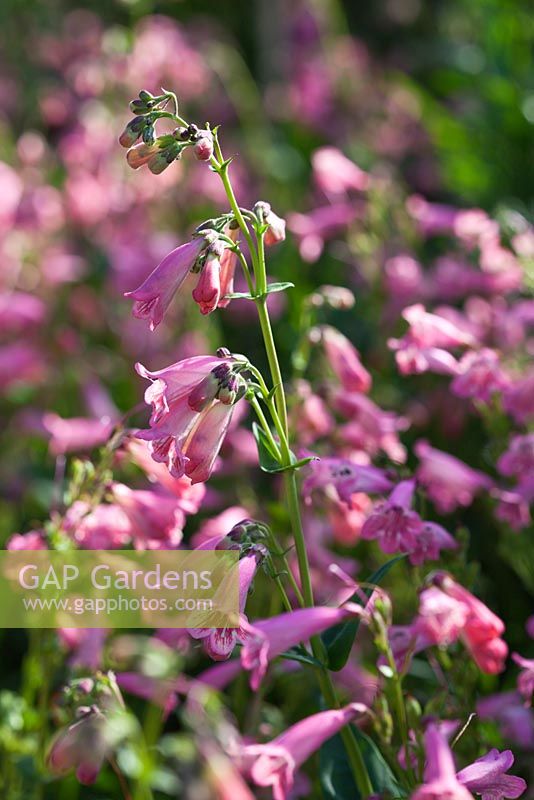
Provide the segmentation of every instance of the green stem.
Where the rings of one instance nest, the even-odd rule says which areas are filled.
[[[406,766],[406,773],[411,783],[411,786],[415,786],[416,780],[411,762],[409,746],[409,736],[406,709],[402,692],[402,681],[399,675],[391,648],[388,645],[387,656],[388,664],[392,672],[393,695],[395,710],[395,714],[402,744],[404,749]]]

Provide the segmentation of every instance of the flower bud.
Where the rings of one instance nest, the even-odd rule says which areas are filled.
[[[146,118],[143,116],[136,116],[128,123],[119,138],[120,145],[126,148],[131,147],[139,138],[144,131],[147,124]]]
[[[213,136],[210,130],[200,130],[198,133],[198,137],[193,148],[195,156],[199,161],[209,161],[213,154],[214,148]]]
[[[137,169],[145,164],[159,152],[158,144],[156,143],[149,145],[143,143],[135,146],[128,150],[126,156],[127,162],[132,169]]]
[[[188,396],[188,404],[190,408],[198,412],[202,411],[216,398],[220,388],[220,378],[217,372],[217,367],[198,383]],[[227,365],[220,365],[223,367],[227,367]]]
[[[142,139],[145,144],[150,145],[154,144],[155,140],[155,130],[153,124],[147,124],[143,130]]]
[[[270,246],[285,240],[286,236],[285,232],[286,226],[285,220],[274,213],[268,203],[260,201],[256,204],[254,209],[257,215],[268,227],[265,233],[264,241],[266,246]]]
[[[161,174],[172,163],[180,156],[181,149],[179,145],[176,143],[160,150],[148,160],[147,164],[150,171],[154,174]]]

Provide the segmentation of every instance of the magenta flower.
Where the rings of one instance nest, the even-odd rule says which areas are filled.
[[[77,501],[68,509],[63,522],[63,531],[72,538],[77,545],[84,549],[120,549],[130,542],[133,534],[132,524],[122,508],[115,504],[100,504],[93,509],[83,501]]]
[[[534,692],[534,659],[527,659],[521,656],[517,653],[512,653],[512,659],[522,670],[519,675],[517,683],[517,687],[519,691],[525,699],[525,705],[530,706]]]
[[[424,740],[426,756],[426,763],[424,773],[424,783],[412,795],[412,800],[468,800],[472,800],[472,796],[457,778],[453,757],[445,736],[435,723],[430,723],[425,731]]]
[[[392,488],[392,484],[385,471],[371,465],[360,465],[346,459],[330,457],[310,462],[308,468],[310,472],[302,485],[302,492],[306,503],[311,502],[311,493],[318,488],[327,489],[331,486],[335,489],[340,500],[350,505],[352,495],[361,492],[368,493],[383,493]]]
[[[158,371],[150,372],[140,364],[135,365],[138,373],[153,382],[145,394],[145,401],[153,407],[149,430],[137,431],[136,437],[149,441],[152,457],[157,462],[166,463],[171,474],[176,477],[187,475],[193,483],[203,482],[209,478],[232,417],[234,406],[244,385],[239,373],[243,368],[243,362],[237,362],[231,357],[198,356],[178,362]]]
[[[438,572],[433,575],[434,592],[430,588],[421,594],[419,618],[416,623],[417,628],[432,638],[436,644],[449,644],[458,637],[462,639],[478,667],[487,674],[495,674],[503,671],[508,648],[505,642],[500,638],[505,629],[504,623],[484,604],[446,573]]]
[[[358,703],[353,703],[343,708],[321,712],[299,721],[270,742],[263,744],[242,745],[236,755],[257,786],[272,787],[274,800],[287,800],[294,784],[296,772],[302,764],[328,740],[359,715],[366,714],[367,707]]]
[[[123,484],[114,483],[111,490],[114,501],[124,512],[132,525],[132,536],[136,549],[176,549],[180,544],[183,537],[183,527],[185,523],[185,515],[176,498],[166,492],[146,490],[133,490]]]
[[[241,628],[194,628],[189,630],[189,634],[195,639],[202,639],[207,654],[215,661],[224,661],[230,657],[238,641],[246,635]],[[262,562],[266,551],[261,545],[257,545],[238,561],[239,579],[239,610],[242,615],[246,605],[247,597],[258,568]]]
[[[152,332],[160,324],[174,296],[186,279],[203,250],[208,246],[207,240],[201,236],[180,246],[167,255],[140,286],[133,291],[124,294],[134,300],[133,313],[135,317],[149,320]]]
[[[500,725],[503,736],[526,750],[534,750],[534,721],[531,709],[525,707],[523,699],[518,691],[508,691],[486,697],[477,702],[477,712],[482,719],[496,720]]]
[[[319,338],[324,348],[327,361],[335,374],[347,391],[362,392],[368,392],[371,387],[372,380],[370,375],[361,363],[358,351],[344,335],[331,326],[324,325],[314,329],[310,333],[310,337]]]
[[[330,627],[352,616],[360,616],[365,612],[361,606],[351,603],[338,608],[325,607],[303,608],[250,624],[245,622],[242,627],[243,646],[241,652],[241,665],[250,672],[250,685],[253,690],[257,691],[271,661],[288,649],[302,642],[308,641],[310,637],[318,634]]]
[[[500,456],[497,462],[497,468],[501,474],[509,477],[514,476],[519,476],[524,473],[534,471],[534,433],[512,436],[507,450]]]
[[[192,293],[193,298],[198,305],[202,314],[206,315],[211,313],[218,307],[221,296],[221,263],[220,259],[225,250],[220,242],[217,246],[213,245],[209,250],[203,266],[196,286]]]
[[[46,543],[44,531],[38,530],[30,531],[24,534],[20,534],[16,533],[11,536],[6,545],[6,550],[21,551],[43,550],[48,549]]]
[[[513,765],[514,761],[513,753],[509,750],[499,752],[496,748],[492,750],[456,774],[457,780],[471,792],[481,796],[481,800],[502,800],[507,797],[514,800],[522,795],[527,788],[527,784],[522,778],[506,774]]]
[[[362,450],[372,457],[383,450],[394,462],[403,463],[406,459],[406,451],[399,439],[399,432],[406,430],[410,423],[406,418],[398,416],[393,412],[383,410],[367,396],[357,392],[338,389],[333,394],[332,401],[335,409],[347,417],[349,421],[339,429],[341,442],[347,442],[351,447]]]
[[[534,418],[534,369],[524,377],[513,382],[503,395],[504,407],[507,413],[520,425],[524,424]]]
[[[369,188],[371,177],[335,147],[328,146],[317,149],[312,156],[312,163],[314,179],[320,189],[328,196],[346,195],[349,190],[364,191]]]
[[[325,242],[344,230],[356,218],[356,211],[353,203],[339,202],[333,205],[328,205],[316,208],[307,214],[295,213],[288,214],[288,226],[299,242],[299,254],[304,261],[312,263],[318,260],[324,248]]]
[[[416,545],[417,535],[422,527],[422,520],[416,512],[411,510],[415,486],[415,480],[401,481],[393,490],[387,502],[379,504],[365,522],[362,528],[361,535],[363,539],[377,539],[384,553],[409,552],[414,549]]]
[[[460,361],[458,373],[451,384],[451,392],[460,397],[469,398],[487,403],[491,400],[492,395],[503,390],[509,385],[510,381],[501,367],[498,354],[492,350],[485,348],[480,351],[466,353]]]
[[[522,530],[530,525],[531,519],[529,504],[523,495],[518,491],[510,491],[497,489],[493,489],[491,494],[498,502],[495,511],[496,518],[508,524],[513,530],[518,531]]]
[[[425,487],[428,495],[440,513],[449,513],[453,511],[459,506],[467,506],[471,504],[475,495],[483,489],[490,490],[493,484],[492,480],[484,474],[471,468],[455,457],[447,453],[433,448],[425,440],[419,440],[413,448],[420,461],[416,474],[418,482]]]
[[[55,774],[60,775],[75,769],[77,779],[83,784],[89,785],[94,783],[110,750],[106,735],[106,718],[95,705],[88,708],[81,708],[77,711],[82,715],[78,720],[59,732],[53,740],[48,753],[46,761],[48,769]]]
[[[43,424],[46,430],[50,435],[50,452],[55,455],[64,454],[69,452],[86,451],[105,444],[110,437],[114,427],[114,422],[106,417],[99,419],[86,418],[82,417],[65,419],[54,413],[46,413],[43,417]]]

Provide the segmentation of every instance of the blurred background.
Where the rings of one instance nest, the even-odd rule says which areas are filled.
[[[407,446],[422,436],[491,474],[509,431],[494,428],[490,444],[485,419],[443,390],[435,376],[400,379],[385,340],[403,331],[398,302],[383,266],[399,255],[412,255],[437,287],[436,262],[452,248],[443,238],[421,236],[413,220],[422,200],[460,209],[481,208],[499,223],[503,241],[523,264],[525,296],[532,298],[534,249],[531,236],[534,175],[534,15],[525,0],[377,0],[371,4],[337,0],[177,0],[159,3],[148,0],[4,0],[0,5],[0,420],[0,542],[15,533],[38,529],[59,504],[59,490],[69,469],[57,425],[70,417],[147,420],[139,405],[144,387],[132,368],[137,360],[153,368],[224,345],[239,352],[247,342],[247,354],[261,366],[265,357],[255,331],[254,310],[241,300],[205,321],[187,297],[178,298],[167,321],[152,335],[143,321],[132,318],[124,292],[136,288],[165,254],[185,240],[197,224],[227,206],[216,179],[201,163],[176,163],[160,176],[129,170],[117,139],[129,117],[128,103],[142,89],[175,91],[186,119],[220,125],[225,155],[235,155],[233,178],[242,206],[264,198],[288,221],[288,243],[269,260],[272,279],[296,282],[295,291],[270,298],[286,374],[290,374],[289,352],[303,329],[303,299],[324,283],[349,286],[358,300],[351,314],[330,311],[328,320],[353,340],[374,377],[374,399],[382,406],[409,413],[413,425],[403,438]],[[506,614],[510,649],[523,648],[524,623],[534,599],[532,529],[518,536],[505,527],[497,547],[496,521],[485,499],[446,523],[456,529],[470,527],[470,555],[479,560],[492,608]],[[245,431],[232,445],[243,457],[218,477],[216,502],[247,507],[251,479],[262,489],[262,476],[250,477],[255,454]],[[336,147],[373,179],[368,192],[338,193],[321,174],[313,155],[323,147]],[[13,636],[2,681],[16,687],[25,640]],[[519,366],[532,360],[532,342],[521,357],[511,354]],[[463,303],[448,287],[442,302]]]

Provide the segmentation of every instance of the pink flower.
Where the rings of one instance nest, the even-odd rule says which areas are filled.
[[[132,527],[130,520],[121,508],[116,504],[98,505],[93,509],[86,503],[82,501],[76,501],[68,510],[63,521],[63,531],[70,536],[77,545],[85,549],[119,549],[131,541]]]
[[[513,382],[505,391],[503,395],[503,402],[506,412],[520,425],[524,424],[534,418],[534,369],[524,377]]]
[[[451,232],[459,212],[455,207],[427,202],[422,196],[414,195],[408,198],[406,205],[409,214],[415,219],[424,235],[429,236]]]
[[[198,305],[202,314],[205,315],[209,314],[217,308],[221,297],[221,263],[220,259],[224,251],[221,243],[217,243],[217,249],[213,245],[209,250],[200,274],[198,282],[192,293],[193,298]]]
[[[241,652],[241,663],[244,669],[250,671],[250,687],[256,692],[264,677],[269,663],[285,651],[351,616],[357,616],[363,613],[362,607],[351,602],[339,608],[323,607],[305,608],[283,614],[251,624],[246,622],[242,627],[243,646]]]
[[[416,304],[405,309],[402,313],[403,318],[407,321],[410,327],[408,335],[411,342],[425,348],[448,348],[462,346],[472,346],[476,344],[475,340],[471,334],[443,316],[427,312],[422,304]]]
[[[65,419],[54,413],[48,413],[43,416],[43,425],[51,437],[50,446],[51,453],[55,455],[71,452],[86,451],[105,444],[110,437],[114,427],[114,422],[106,417],[99,419],[86,418],[82,417]]]
[[[458,637],[462,639],[478,667],[487,674],[495,674],[503,671],[508,648],[505,642],[500,638],[505,628],[504,623],[484,604],[446,573],[438,572],[433,575],[434,590],[428,589],[421,594],[419,618],[416,623],[418,629],[431,637],[436,644],[449,644]]]
[[[48,753],[46,761],[48,769],[55,774],[63,774],[75,768],[77,778],[82,784],[89,785],[95,782],[109,752],[109,747],[106,737],[106,718],[96,706],[85,709],[79,709],[82,715],[78,720],[59,732],[53,740]]]
[[[299,721],[270,742],[265,744],[242,745],[236,755],[244,765],[252,780],[257,786],[272,787],[274,800],[287,800],[294,785],[295,773],[304,762],[343,727],[358,716],[366,712],[366,707],[358,703],[353,703],[343,708],[321,712]]]
[[[234,290],[234,276],[237,259],[237,253],[229,248],[225,248],[220,258],[220,298],[218,304],[219,309],[227,307],[230,302],[228,295],[232,294]],[[225,235],[232,239],[232,241],[237,242],[239,234],[239,228],[227,225],[224,230]]]
[[[398,671],[402,673],[407,670],[409,663],[414,655],[424,650],[433,644],[432,640],[425,631],[420,630],[416,623],[411,625],[393,625],[388,628],[388,637],[389,641]]]
[[[402,463],[406,460],[406,451],[399,439],[398,433],[405,430],[409,427],[409,422],[406,418],[397,416],[394,412],[383,410],[366,395],[343,389],[339,389],[332,394],[332,401],[334,408],[348,418],[349,422],[339,429],[340,437],[340,442],[348,443],[351,447],[362,450],[371,456],[375,456],[381,451],[385,452],[391,460]]]
[[[519,692],[509,691],[489,696],[477,702],[477,712],[482,719],[494,720],[500,723],[503,736],[523,748],[534,751],[534,721],[531,709],[524,706],[523,699]]]
[[[158,492],[147,490],[132,490],[124,484],[114,483],[111,490],[114,501],[124,512],[132,525],[132,536],[136,549],[176,549],[180,544],[183,537],[183,528],[185,521],[185,515],[177,499],[173,496],[164,492]]]
[[[199,237],[180,246],[167,255],[140,286],[133,291],[125,293],[125,297],[131,297],[134,301],[133,313],[135,317],[149,320],[152,332],[160,324],[175,294],[180,288],[191,271],[201,253],[207,246],[206,238]]]
[[[327,146],[317,149],[312,156],[312,163],[314,178],[319,188],[327,195],[344,195],[348,190],[363,191],[369,188],[371,178],[352,161],[336,148]]]
[[[426,756],[426,763],[424,773],[424,783],[412,795],[412,800],[468,800],[472,800],[472,796],[457,778],[453,757],[445,736],[440,730],[437,724],[431,722],[425,731],[424,740]]]
[[[500,752],[496,749],[492,749],[483,756],[457,773],[457,780],[470,791],[481,796],[481,800],[501,800],[505,798],[518,799],[527,788],[527,784],[522,778],[505,774],[512,766],[514,762],[513,753],[509,750]]]
[[[359,492],[370,493],[383,493],[392,488],[392,484],[385,471],[371,465],[360,465],[346,459],[330,457],[311,462],[308,466],[309,473],[302,485],[302,492],[306,503],[311,502],[311,495],[313,491],[319,488],[327,490],[329,486],[335,490],[338,498],[350,506],[352,495]]]
[[[519,691],[525,699],[525,705],[530,706],[534,692],[534,659],[528,659],[524,658],[517,653],[512,653],[512,659],[522,670],[518,678],[517,687]]]
[[[68,649],[72,651],[72,655],[69,660],[70,667],[82,667],[94,671],[102,667],[103,659],[103,649],[109,630],[98,628],[85,629],[81,628],[60,628],[58,632],[59,639]]]
[[[416,481],[408,480],[399,483],[393,490],[387,502],[378,506],[364,523],[361,533],[362,539],[378,539],[382,550],[386,553],[409,552],[415,548],[417,535],[422,527],[422,521],[418,514],[411,510]]]
[[[534,470],[534,433],[513,436],[509,443],[508,448],[499,458],[497,462],[497,468],[502,475],[509,476],[520,475]]]
[[[334,420],[322,398],[314,393],[309,383],[303,380],[298,380],[295,389],[299,400],[293,422],[293,426],[296,431],[298,441],[307,447],[317,440],[331,433],[335,426]]]
[[[477,493],[484,489],[489,490],[493,484],[492,480],[484,474],[471,468],[455,457],[447,453],[433,448],[425,440],[419,440],[413,449],[420,460],[416,475],[418,481],[426,490],[428,495],[440,513],[449,513],[453,511],[459,506],[469,506]]]
[[[534,615],[528,618],[526,623],[525,626],[527,633],[528,634],[530,638],[534,639]]]
[[[417,565],[421,565],[427,560],[438,560],[442,549],[454,550],[459,546],[454,538],[440,525],[434,522],[424,520],[422,526],[417,535],[414,548],[409,552],[409,559],[412,564]]]
[[[485,348],[477,352],[466,353],[459,362],[458,373],[451,384],[451,392],[460,397],[470,398],[486,403],[490,402],[492,395],[505,389],[510,382],[500,365],[499,356],[495,351]]]
[[[519,531],[529,526],[531,521],[529,505],[524,496],[518,491],[513,491],[493,489],[491,495],[498,500],[495,512],[496,518],[506,523],[515,531]]]
[[[384,281],[386,289],[396,308],[408,301],[421,298],[426,292],[424,273],[420,263],[411,256],[403,253],[388,259],[384,266]]]
[[[224,661],[230,657],[238,641],[242,638],[244,634],[241,628],[191,628],[188,633],[195,639],[202,639],[207,654],[215,661]],[[247,597],[258,568],[264,558],[265,550],[261,545],[252,548],[238,561],[239,581],[239,610],[242,615],[246,605]]]
[[[176,477],[186,474],[193,483],[203,482],[209,478],[232,417],[233,408],[244,385],[239,373],[243,368],[243,362],[237,362],[230,356],[213,357],[207,356],[197,356],[176,363],[156,372],[150,372],[140,364],[135,365],[138,373],[153,382],[145,394],[145,401],[153,407],[149,430],[137,431],[136,437],[149,441],[153,459],[158,462],[166,463],[171,474]]]
[[[8,541],[6,547],[7,550],[18,551],[22,551],[43,550],[48,549],[46,544],[44,531],[36,530],[34,531],[30,531],[24,534],[13,534]]]
[[[268,226],[264,236],[264,240],[265,246],[272,246],[285,240],[286,236],[286,221],[274,213],[268,203],[261,201],[255,204],[255,211]]]
[[[206,492],[206,487],[202,484],[193,485],[187,476],[176,478],[171,475],[165,465],[154,461],[150,454],[149,443],[134,439],[127,441],[127,451],[137,465],[145,472],[152,483],[156,482],[176,498],[181,508],[185,514],[196,514],[202,505]]]
[[[324,325],[314,329],[310,333],[310,338],[319,338],[324,348],[327,361],[335,374],[347,391],[362,392],[368,392],[371,387],[372,379],[370,375],[361,363],[358,351],[346,337],[337,330],[330,326]]]
[[[193,150],[195,157],[200,161],[209,161],[213,155],[214,149],[214,143],[212,131],[205,129],[197,131],[196,138]]]
[[[295,213],[288,215],[288,226],[299,242],[299,254],[304,261],[313,263],[318,260],[323,250],[325,242],[344,230],[356,217],[356,211],[353,203],[338,203],[317,208],[307,214]]]
[[[183,680],[179,679],[160,679],[149,677],[145,675],[133,672],[123,672],[116,675],[117,683],[122,690],[147,700],[161,707],[164,713],[165,720],[178,704],[178,699],[177,692],[183,685]]]

